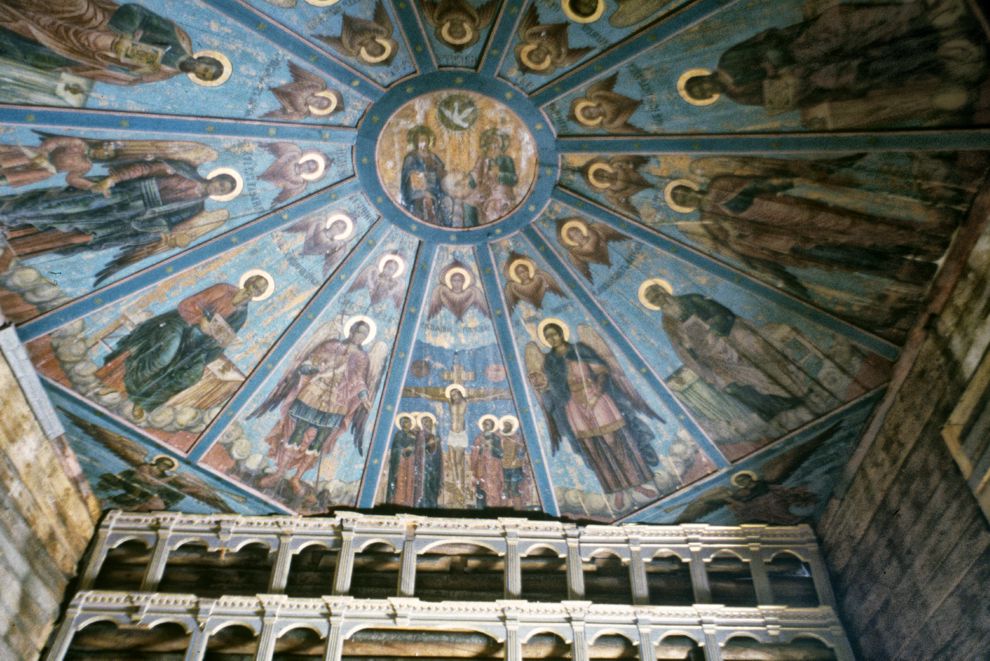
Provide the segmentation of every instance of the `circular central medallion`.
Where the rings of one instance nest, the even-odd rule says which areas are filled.
[[[491,224],[508,216],[527,199],[536,181],[539,167],[536,141],[522,119],[506,105],[480,93],[448,89],[423,94],[407,102],[391,114],[377,140],[375,161],[381,186],[396,205],[417,220],[438,227],[452,229],[471,229]]]

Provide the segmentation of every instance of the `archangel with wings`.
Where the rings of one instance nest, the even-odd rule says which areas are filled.
[[[304,150],[296,144],[287,142],[276,142],[265,147],[277,159],[260,175],[261,179],[279,188],[280,191],[273,201],[272,206],[282,203],[304,192],[309,184],[321,180],[332,162],[325,154],[316,150]]]
[[[228,513],[235,511],[207,483],[181,468],[177,459],[163,454],[152,456],[144,446],[122,435],[108,430],[61,408],[61,412],[77,428],[132,467],[116,473],[104,473],[99,476],[98,486],[102,491],[114,494],[107,497],[115,505],[130,511],[156,511],[169,509],[177,505],[187,498],[192,498],[217,511]]]
[[[525,301],[538,310],[542,308],[543,299],[549,291],[563,298],[565,294],[556,281],[550,274],[538,268],[532,259],[513,251],[508,257],[505,264],[505,270],[509,281],[505,287],[506,303],[511,313],[520,301]]]
[[[311,217],[289,226],[286,231],[296,233],[305,233],[305,238],[301,255],[320,255],[324,256],[323,265],[323,275],[328,276],[342,259],[354,234],[354,221],[346,214],[339,212],[324,216]]]
[[[289,486],[297,496],[303,493],[302,477],[329,454],[343,435],[350,432],[358,454],[363,454],[364,431],[388,354],[388,348],[384,341],[376,340],[377,324],[366,316],[353,316],[343,324],[328,323],[301,351],[273,391],[249,417],[256,418],[278,409],[282,417],[265,439],[270,447],[269,456],[275,459],[275,471],[262,478],[258,484],[265,489],[275,488],[283,480],[288,480]]]
[[[368,266],[358,275],[348,292],[355,292],[365,288],[368,292],[371,304],[376,305],[383,301],[391,301],[397,310],[402,308],[406,280],[402,277],[407,269],[405,257],[391,251],[381,256],[377,263]]]
[[[610,268],[611,262],[608,249],[610,242],[629,240],[626,236],[606,225],[598,223],[590,223],[578,217],[571,217],[557,220],[557,233],[560,244],[566,249],[569,259],[577,270],[589,281],[593,280],[591,269],[591,264],[599,264]]]
[[[633,217],[640,217],[640,212],[630,199],[640,192],[655,187],[639,170],[649,163],[649,158],[637,155],[619,155],[608,157],[597,157],[590,160],[582,166],[582,174],[593,190],[601,192],[609,203],[621,211]]]
[[[293,62],[288,63],[292,81],[269,89],[281,105],[280,109],[266,113],[264,117],[294,121],[298,121],[307,118],[322,118],[344,109],[343,97],[338,91],[329,89],[326,81],[320,77],[307,71]]]
[[[433,318],[443,309],[448,309],[460,322],[472,307],[486,317],[491,317],[483,290],[474,281],[474,275],[460,262],[456,260],[445,268],[440,282],[434,289],[428,313],[428,318]]]
[[[393,36],[394,27],[385,5],[379,0],[377,1],[371,20],[343,14],[340,36],[315,35],[321,40],[343,56],[356,59],[363,63],[375,66],[387,66],[398,52],[398,43]]]
[[[571,105],[571,118],[582,126],[594,129],[602,129],[606,132],[616,134],[643,133],[642,129],[630,123],[630,119],[642,102],[613,91],[618,78],[617,73],[591,85],[587,88],[583,97],[576,98]]]
[[[615,506],[621,510],[625,504],[624,491],[632,489],[651,499],[658,494],[646,486],[653,478],[652,467],[658,465],[659,459],[652,443],[654,435],[645,420],[664,421],[638,393],[626,376],[608,345],[591,327],[583,324],[578,327],[579,342],[571,343],[569,327],[561,320],[549,318],[541,322],[538,329],[539,341],[550,350],[545,353],[535,341],[526,346],[526,364],[529,381],[538,394],[549,428],[552,452],[556,455],[565,437],[572,450],[596,476],[605,494],[614,495]]]
[[[498,0],[491,0],[477,7],[472,6],[467,0],[422,0],[423,14],[429,24],[434,28],[436,37],[457,53],[469,48],[479,41],[482,31],[491,25],[496,15],[499,4]]]
[[[516,62],[523,72],[545,75],[553,74],[558,68],[566,68],[579,61],[594,49],[589,47],[573,48],[569,46],[568,31],[568,23],[542,23],[535,2],[529,8],[520,25],[518,35],[520,40],[515,47]]]

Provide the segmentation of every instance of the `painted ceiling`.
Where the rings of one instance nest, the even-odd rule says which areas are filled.
[[[0,306],[23,338],[96,492],[107,506],[149,510],[317,513],[336,506],[514,510],[601,521],[796,523],[819,514],[869,419],[952,238],[984,184],[988,166],[988,55],[984,19],[964,0],[846,3],[833,0],[171,0],[3,0],[0,4],[0,270]]]

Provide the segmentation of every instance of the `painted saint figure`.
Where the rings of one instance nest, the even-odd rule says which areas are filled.
[[[380,258],[377,263],[369,266],[363,270],[348,291],[353,292],[364,289],[368,291],[371,304],[376,305],[383,301],[390,301],[396,309],[401,309],[403,299],[405,295],[405,279],[401,277],[404,273],[406,268],[406,262],[403,257],[395,253],[387,253]]]
[[[264,272],[248,272],[242,279],[240,286],[224,283],[215,284],[181,301],[176,309],[159,314],[139,324],[116,343],[114,350],[107,355],[96,375],[108,389],[125,394],[134,405],[132,414],[135,419],[143,419],[145,411],[152,411],[180,392],[195,385],[203,377],[206,366],[221,356],[247,321],[249,302],[265,299],[274,292],[274,280]]]
[[[469,176],[469,184],[473,191],[464,201],[474,207],[478,213],[474,216],[479,224],[487,224],[505,216],[516,206],[517,200],[514,189],[518,181],[515,164],[511,156],[506,153],[509,145],[509,136],[493,128],[483,132],[480,141],[482,156],[478,159]]]
[[[807,21],[763,31],[729,48],[722,55],[714,72],[701,69],[686,72],[678,85],[685,100],[696,105],[710,105],[722,94],[739,104],[761,106],[770,114],[801,110],[803,123],[810,128],[836,128],[877,126],[908,121],[925,123],[964,120],[978,98],[979,83],[987,78],[987,52],[978,24],[959,3],[911,1],[900,3],[834,3]]]
[[[538,268],[533,260],[513,251],[507,258],[505,268],[509,281],[504,288],[507,307],[511,313],[520,301],[525,301],[538,310],[542,308],[543,299],[548,292],[563,298],[565,294],[554,278],[548,273]]]
[[[595,474],[605,493],[614,495],[616,507],[624,508],[623,490],[633,489],[650,498],[655,497],[657,492],[643,486],[653,478],[651,467],[660,461],[651,445],[653,434],[640,417],[662,420],[635,391],[626,379],[607,346],[589,327],[581,327],[582,342],[570,343],[563,321],[545,320],[538,331],[551,350],[545,354],[532,342],[526,347],[526,361],[530,382],[538,393],[550,426],[552,452],[557,453],[563,438],[567,438],[573,450]],[[601,352],[592,347],[587,341],[600,346]]]
[[[474,438],[471,445],[469,463],[475,487],[475,504],[480,510],[489,507],[499,507],[503,505],[504,478],[502,464],[503,456],[502,440],[496,430],[498,419],[492,415],[484,415],[479,422],[481,433]]]
[[[429,127],[421,125],[409,130],[407,140],[412,149],[404,158],[401,171],[401,205],[415,217],[439,226],[449,226],[443,211],[443,191],[441,185],[446,173],[444,163],[431,149],[435,141],[435,134]]]
[[[232,171],[218,170],[211,179],[203,178],[190,164],[174,161],[154,160],[127,164],[111,171],[110,175],[87,189],[64,187],[31,190],[21,193],[0,197],[0,224],[5,230],[8,244],[21,257],[53,251],[64,255],[109,248],[134,248],[155,243],[178,224],[204,212],[206,199],[229,199],[239,191],[240,183]]]
[[[415,418],[409,414],[401,414],[398,419],[398,428],[393,436],[390,449],[389,469],[386,498],[388,503],[410,507],[416,506],[416,484],[417,478],[416,469],[417,461],[422,462],[422,458],[417,456],[417,434],[413,427]]]
[[[383,342],[376,343],[370,355],[362,347],[375,341],[370,320],[363,317],[352,317],[344,327],[344,339],[324,339],[303,353],[270,395],[250,416],[256,418],[280,407],[282,417],[265,439],[271,447],[269,454],[276,462],[276,471],[259,480],[260,487],[271,488],[287,478],[290,487],[298,496],[303,490],[301,479],[325,453],[332,451],[337,441],[345,432],[351,431],[356,449],[362,452],[364,426],[368,418],[384,358],[382,354]]]
[[[230,73],[229,63],[218,54],[195,55],[188,34],[173,22],[137,4],[118,4],[109,0],[6,0],[0,7],[0,56],[25,63],[41,71],[60,71],[96,81],[117,85],[131,85],[165,80],[182,73],[188,74],[202,84],[217,84]]]
[[[485,317],[491,317],[483,290],[475,283],[472,273],[460,262],[455,260],[444,270],[441,280],[434,289],[428,312],[428,318],[433,318],[444,309],[448,310],[458,321],[462,321],[464,317],[472,308]]]
[[[421,476],[421,485],[416,504],[419,508],[434,509],[438,507],[442,488],[445,480],[444,470],[445,464],[441,441],[435,430],[435,419],[430,413],[421,413],[419,419],[420,427],[417,433],[416,450],[417,457],[422,457],[422,462],[417,474]]]
[[[753,326],[716,301],[699,294],[674,295],[668,283],[659,279],[644,282],[643,292],[647,306],[663,313],[662,326],[671,344],[684,364],[702,379],[737,400],[768,423],[783,412],[802,407],[814,414],[822,414],[833,409],[845,400],[844,392],[834,392],[806,372]]]
[[[519,422],[514,416],[503,416],[499,421],[499,433],[502,451],[502,467],[504,491],[504,504],[518,510],[522,510],[526,503],[526,496],[525,490],[529,477],[526,469],[527,461],[526,448],[518,432]]]
[[[618,134],[643,133],[641,129],[629,121],[642,102],[613,91],[618,78],[618,72],[589,86],[583,97],[575,98],[571,105],[571,118],[583,127],[594,129],[604,129],[607,133]]]

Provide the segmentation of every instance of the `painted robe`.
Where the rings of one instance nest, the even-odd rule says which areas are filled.
[[[0,55],[25,62],[37,69],[66,71],[81,77],[117,85],[130,85],[165,80],[180,73],[179,64],[192,55],[192,46],[188,35],[174,23],[137,4],[119,5],[108,0],[6,0],[0,7]],[[121,54],[119,44],[121,38],[131,39],[149,53],[138,53],[133,47],[131,54]]]
[[[119,391],[125,391],[131,401],[150,412],[183,390],[194,385],[202,378],[206,365],[220,357],[226,345],[203,329],[203,324],[226,325],[235,333],[243,327],[247,319],[249,299],[235,304],[234,299],[240,288],[226,283],[218,283],[183,300],[176,309],[156,316],[141,323],[117,342],[114,350],[105,358],[103,367],[95,374],[108,386]]]
[[[504,455],[501,440],[498,434],[494,432],[484,432],[475,437],[472,443],[469,463],[476,487],[476,492],[480,492],[478,506],[483,507],[500,507],[503,503],[504,481],[502,461]]]
[[[14,252],[23,257],[46,252],[72,254],[85,250],[142,246],[156,243],[176,225],[202,212],[209,195],[206,181],[189,164],[173,161],[150,161],[127,164],[115,170],[111,176],[115,183],[106,197],[101,192],[67,187],[30,190],[19,194],[0,197],[0,224],[5,228],[8,242]]]
[[[447,226],[448,224],[442,207],[443,195],[441,184],[446,173],[443,161],[436,155],[431,152],[422,153],[416,149],[404,157],[401,173],[401,196],[402,206],[417,218],[436,225]]]
[[[559,435],[567,434],[574,450],[595,474],[607,494],[641,485],[653,478],[642,447],[648,446],[652,436],[649,431],[636,417],[632,404],[612,380],[607,363],[587,344],[566,344],[563,354],[553,350],[544,357],[544,371],[547,377],[548,388],[543,395],[544,404],[556,429],[554,448],[559,444]]]
[[[416,506],[416,489],[417,437],[415,432],[400,429],[393,435],[390,453],[389,476],[387,487],[387,502],[397,505],[412,507]]]

